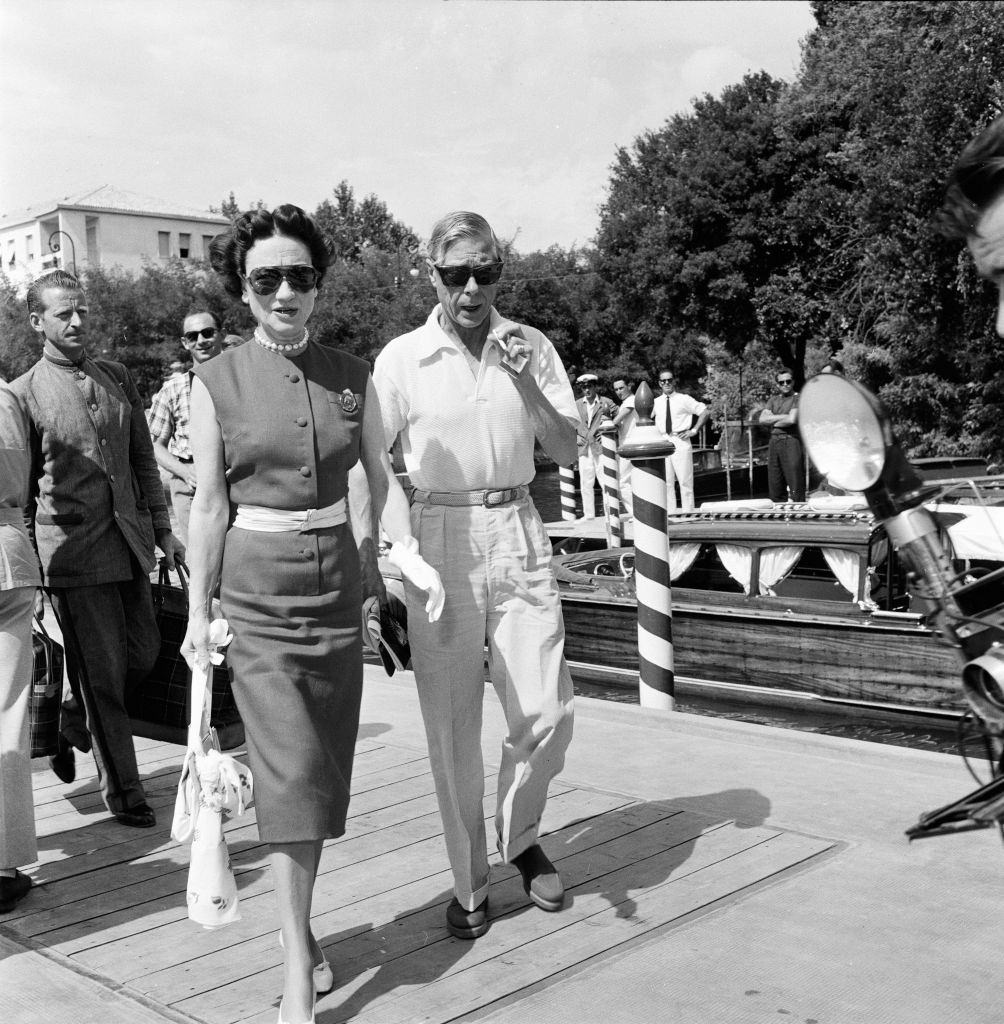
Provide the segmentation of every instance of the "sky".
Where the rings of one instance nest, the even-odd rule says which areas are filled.
[[[295,203],[311,212],[345,178],[359,199],[374,193],[396,217],[425,239],[438,216],[454,208],[480,211],[520,252],[587,244],[594,238],[617,150],[691,108],[692,98],[724,88],[758,69],[790,81],[798,72],[801,42],[814,25],[808,2],[650,2],[507,0],[72,0],[0,0],[0,127],[0,212],[6,213],[105,184],[197,208],[217,207],[232,190],[241,205]]]

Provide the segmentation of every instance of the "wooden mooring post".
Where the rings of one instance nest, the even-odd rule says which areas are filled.
[[[651,418],[654,402],[650,386],[644,380],[635,391],[635,404],[638,420],[630,435],[630,441],[619,449],[618,454],[632,462],[636,594],[638,612],[639,694],[641,706],[672,710],[674,705],[671,590],[669,556],[665,459],[674,451],[674,443],[659,432]]]

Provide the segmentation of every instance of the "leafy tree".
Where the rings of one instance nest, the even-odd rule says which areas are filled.
[[[776,129],[777,103],[786,86],[761,72],[725,89],[719,99],[706,95],[695,102],[693,113],[676,115],[659,131],[644,133],[631,149],[618,151],[607,200],[602,209],[598,237],[599,269],[608,283],[623,322],[632,324],[627,343],[640,363],[669,362],[684,372],[702,367],[701,338],[720,340],[731,353],[739,353],[762,329],[757,306],[758,290],[767,286],[791,263],[791,241],[776,220],[775,212],[787,193],[790,169],[780,160]],[[768,338],[789,356],[790,334]]]
[[[947,175],[961,147],[1000,111],[1004,90],[1004,4],[951,2],[820,4],[813,5],[820,26],[808,41],[802,74],[784,113],[791,138],[816,138],[817,181],[801,189],[825,197],[826,217],[816,216],[817,239],[829,271],[820,281],[832,322],[844,324],[844,340],[858,345],[859,371],[867,383],[878,389],[915,454],[999,451],[1004,437],[1001,347],[990,329],[990,303],[957,246],[942,239],[936,220]]]
[[[411,230],[391,216],[385,203],[372,194],[357,203],[352,187],[343,179],[333,191],[333,199],[325,199],[314,212],[314,219],[328,240],[335,259],[350,262],[363,262],[365,249],[375,249],[390,253],[405,252],[409,261],[418,252],[418,239]]]

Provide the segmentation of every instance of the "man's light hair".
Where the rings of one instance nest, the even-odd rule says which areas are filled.
[[[487,238],[491,240],[496,260],[502,260],[502,249],[494,232],[485,218],[479,214],[467,211],[454,211],[440,218],[433,227],[429,243],[429,256],[433,263],[438,263],[453,244],[462,239]]]

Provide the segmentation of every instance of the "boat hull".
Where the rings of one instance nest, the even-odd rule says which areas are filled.
[[[942,644],[917,616],[797,614],[786,608],[775,612],[759,607],[713,607],[679,598],[674,591],[672,626],[674,675],[733,686],[783,690],[845,701],[933,710],[961,711],[966,705],[959,688],[960,659],[956,648]],[[633,599],[601,594],[573,594],[565,590],[561,593],[566,635],[565,650],[567,660],[611,669],[611,683],[625,682],[625,672],[638,672],[636,604]]]

